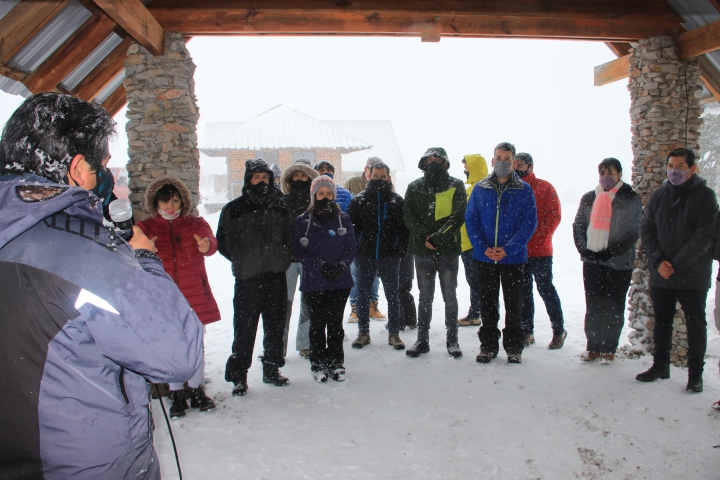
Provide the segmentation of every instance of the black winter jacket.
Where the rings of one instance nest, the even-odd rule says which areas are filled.
[[[244,280],[266,273],[275,272],[285,272],[292,261],[291,245],[292,239],[292,219],[287,207],[281,198],[282,194],[277,189],[271,188],[266,198],[258,202],[245,187],[242,196],[228,203],[222,210],[216,235],[219,253],[232,262],[232,272],[237,279]]]
[[[648,257],[648,265],[651,285],[671,289],[710,289],[713,254],[712,245],[715,233],[718,205],[714,191],[706,186],[706,181],[695,173],[683,186],[675,187],[666,180],[663,185],[652,193],[643,217],[641,233],[642,245]],[[670,262],[675,272],[669,279],[662,278],[658,271],[659,265],[666,260]]]
[[[394,256],[399,257],[404,256],[408,249],[410,234],[403,220],[403,208],[404,200],[400,195],[392,191],[379,191],[368,186],[351,201],[347,212],[353,224],[358,244],[358,253],[378,259]]]

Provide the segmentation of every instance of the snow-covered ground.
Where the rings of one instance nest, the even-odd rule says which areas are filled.
[[[231,384],[224,382],[224,367],[232,342],[232,299],[234,282],[228,262],[218,254],[206,260],[212,286],[224,319],[208,326],[206,335],[207,391],[217,404],[217,410],[203,414],[191,409],[184,418],[171,421],[185,479],[419,478],[426,479],[496,478],[501,479],[720,479],[720,442],[720,413],[709,408],[720,396],[720,380],[717,366],[720,341],[712,319],[714,288],[707,299],[709,345],[703,394],[685,393],[687,370],[672,368],[671,379],[643,385],[633,377],[650,366],[652,357],[617,361],[613,365],[585,364],[578,357],[586,345],[583,329],[584,304],[581,265],[572,241],[571,225],[577,205],[564,205],[564,219],[555,237],[555,284],[562,300],[568,338],[563,349],[551,352],[545,348],[552,335],[541,298],[536,294],[536,344],[524,350],[522,365],[508,365],[503,351],[493,363],[484,366],[474,361],[480,346],[475,327],[460,328],[460,344],[465,355],[458,360],[447,357],[443,324],[443,304],[438,285],[431,334],[431,352],[414,360],[388,346],[382,322],[371,321],[372,344],[358,351],[345,342],[347,381],[316,384],[311,377],[309,363],[294,351],[299,295],[295,299],[288,355],[282,373],[290,378],[290,385],[281,388],[261,383],[261,365],[256,360],[249,373],[249,393],[244,397],[231,397]],[[178,478],[169,435],[159,404],[153,401],[156,428],[155,442],[165,478]],[[461,316],[467,311],[469,294],[461,267],[458,294]],[[400,335],[408,346],[414,342],[417,332],[408,330]],[[357,324],[344,324],[350,342],[357,333]],[[262,353],[260,326],[254,354]],[[206,218],[214,227],[218,213]],[[627,326],[621,338],[621,345],[627,343]],[[381,311],[387,305],[381,293]]]

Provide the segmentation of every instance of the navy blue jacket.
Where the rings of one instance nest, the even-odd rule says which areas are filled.
[[[477,183],[470,197],[466,211],[465,220],[468,235],[473,247],[473,259],[489,263],[496,263],[484,254],[488,247],[502,247],[508,255],[497,264],[520,264],[527,263],[528,256],[527,245],[537,226],[537,211],[534,195],[530,186],[524,182],[513,171],[512,175],[504,185],[500,185],[494,173]]]
[[[3,387],[3,407],[0,411],[0,462],[3,478],[66,478],[81,479],[160,478],[152,440],[148,382],[183,382],[192,376],[202,361],[202,325],[157,258],[136,258],[135,250],[102,225],[102,206],[95,196],[81,188],[55,184],[34,175],[0,177],[0,369],[0,383]]]
[[[403,221],[403,198],[398,194],[392,191],[381,191],[368,186],[352,200],[348,209],[348,214],[353,224],[358,244],[358,254],[371,257],[377,259],[389,257],[402,257],[407,253],[410,237],[410,233]]]

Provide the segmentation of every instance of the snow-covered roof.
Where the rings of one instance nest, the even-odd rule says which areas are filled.
[[[242,123],[216,138],[209,141],[201,150],[211,156],[225,156],[226,150],[258,150],[292,148],[305,149],[330,148],[345,153],[370,149],[371,144],[352,135],[284,105],[278,105],[246,122]],[[213,126],[209,129],[217,131],[218,127]]]
[[[343,170],[348,171],[360,171],[364,169],[367,159],[371,157],[379,157],[394,171],[404,171],[405,167],[392,124],[389,120],[367,120],[363,121],[345,120],[335,120],[325,121],[323,123],[347,132],[372,144],[370,149],[357,152],[353,152],[343,155]]]

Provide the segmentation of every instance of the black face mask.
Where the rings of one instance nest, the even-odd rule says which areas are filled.
[[[311,181],[309,180],[304,181],[299,179],[297,180],[293,180],[290,182],[290,186],[292,190],[305,191],[309,190],[311,185]]]
[[[435,162],[431,162],[433,163],[427,163],[425,169],[426,173],[438,173],[444,171],[445,169],[444,165],[441,163]]]
[[[323,198],[323,199],[315,201],[315,207],[319,210],[324,212],[328,212],[332,210],[332,205],[333,201],[331,199],[327,198]]]
[[[374,191],[387,192],[391,190],[392,186],[392,182],[387,180],[374,179],[368,181],[367,188]]]
[[[469,175],[470,175],[469,171],[465,171],[464,173],[466,177],[466,179],[469,179]]]
[[[515,170],[515,171],[520,178],[524,178],[529,174],[528,170],[523,171],[517,170]]]
[[[268,194],[269,186],[266,182],[260,182],[256,184],[248,184],[247,187],[249,191],[253,194],[257,196],[264,196]]]

